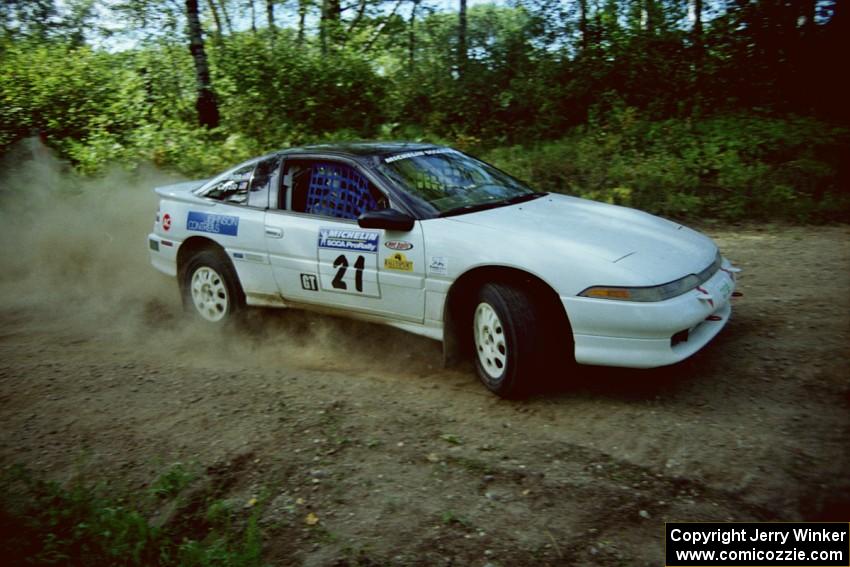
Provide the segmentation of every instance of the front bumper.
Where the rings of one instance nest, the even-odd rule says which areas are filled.
[[[661,302],[631,302],[573,296],[561,298],[573,330],[576,361],[583,364],[643,368],[649,368],[674,364],[690,356],[702,348],[721,331],[731,316],[730,298],[735,288],[735,279],[728,261],[724,260],[721,268],[712,277],[697,288],[677,297]]]

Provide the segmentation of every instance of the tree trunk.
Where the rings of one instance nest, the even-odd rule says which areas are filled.
[[[409,27],[408,61],[409,70],[412,71],[415,69],[415,62],[416,40],[415,31],[416,15],[420,0],[413,0],[413,6],[411,12]]]
[[[389,14],[381,23],[363,49],[366,52],[370,51],[374,45],[381,36],[389,23],[393,20],[404,0],[398,0]]]
[[[693,25],[691,33],[692,44],[694,53],[694,61],[696,74],[699,75],[702,66],[703,46],[703,25],[702,20],[703,0],[692,0],[693,16]]]
[[[214,22],[216,26],[216,31],[218,36],[223,35],[222,23],[216,6],[214,0],[207,0],[208,6],[213,16]]]
[[[230,18],[229,13],[225,4],[224,0],[220,0],[220,11],[223,16],[224,21],[228,34],[232,34],[233,32],[232,22]]]
[[[367,7],[367,0],[358,0],[358,6],[356,14],[351,20],[348,26],[347,31],[347,35],[351,35],[355,28],[359,25],[363,18]],[[418,0],[414,0],[414,2],[418,2]]]
[[[694,112],[698,112],[703,86],[703,75],[704,43],[702,19],[703,4],[703,0],[690,0],[693,20],[691,32],[692,69],[691,72],[691,91],[694,98]]]
[[[468,56],[467,39],[467,0],[460,0],[458,31],[458,45],[457,62],[459,74],[462,78],[465,73]]]
[[[274,0],[266,0],[266,7],[268,26],[270,31],[273,36],[276,31],[276,27],[274,19]]]
[[[248,0],[249,7],[250,11],[251,25],[251,31],[256,33],[256,13],[254,0]]]
[[[598,35],[603,39],[608,41],[612,44],[616,41],[619,36],[618,31],[619,27],[618,0],[606,0],[604,7],[605,17],[605,24],[603,28],[598,31]]]
[[[588,12],[587,0],[579,0],[579,29],[581,50],[584,51],[588,48],[587,10]]]
[[[655,33],[655,28],[657,23],[655,20],[657,15],[656,10],[655,0],[637,0],[637,2],[640,7],[640,28],[648,35]]]
[[[328,45],[331,44],[336,45],[338,40],[341,15],[341,7],[340,0],[322,0],[322,9],[320,23],[320,32],[321,48],[323,53],[327,53]]]
[[[306,15],[308,7],[308,0],[298,0],[298,13],[299,17],[297,35],[297,41],[299,46],[303,45],[305,38],[305,25]]]
[[[808,38],[813,37],[816,30],[816,8],[817,0],[805,0],[804,7],[803,6],[805,20],[803,27],[803,35]]]
[[[203,33],[199,17],[198,0],[186,0],[186,13],[188,25],[189,47],[194,61],[196,80],[196,88],[197,92],[196,107],[199,123],[202,127],[214,128],[219,125],[220,117],[215,94],[212,88],[208,62],[204,46]]]
[[[703,0],[693,0],[693,15],[694,21],[692,29],[692,40],[695,47],[702,47],[703,31],[702,17],[703,5]]]

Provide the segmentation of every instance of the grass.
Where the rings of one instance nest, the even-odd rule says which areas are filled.
[[[197,474],[188,467],[182,463],[175,463],[166,472],[161,475],[154,481],[149,489],[150,493],[162,498],[174,497],[178,494],[192,482],[197,478]]]
[[[455,512],[450,510],[445,510],[441,515],[441,520],[444,525],[449,526],[460,526],[466,528],[471,528],[472,524],[468,519],[461,515]]]
[[[0,502],[0,552],[6,565],[126,565],[255,567],[262,565],[262,543],[257,521],[260,510],[253,508],[247,518],[240,522],[233,521],[234,514],[226,503],[213,500],[209,505],[197,510],[198,518],[185,518],[158,526],[149,520],[155,511],[118,494],[114,487],[103,484],[77,483],[67,487],[39,478],[29,470],[18,465],[2,471],[0,482],[3,496]],[[151,489],[159,505],[171,503],[195,478],[183,465],[174,465],[153,483]],[[206,527],[203,537],[190,536],[180,527],[193,524]]]

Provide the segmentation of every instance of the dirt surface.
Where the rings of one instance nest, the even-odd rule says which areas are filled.
[[[0,347],[0,465],[22,463],[53,480],[109,479],[131,490],[142,490],[177,461],[199,470],[219,498],[259,511],[266,559],[275,564],[318,565],[344,564],[515,565],[521,564],[660,565],[663,521],[850,519],[850,371],[850,231],[849,227],[703,227],[743,271],[732,321],[713,343],[683,364],[650,371],[584,368],[549,390],[521,402],[500,401],[476,382],[471,366],[442,370],[439,344],[384,327],[284,311],[259,313],[247,331],[217,331],[184,322],[174,282],[148,267],[144,237],[156,206],[146,194],[136,200],[94,192],[97,198],[77,197],[4,222]],[[117,210],[146,211],[129,222]]]

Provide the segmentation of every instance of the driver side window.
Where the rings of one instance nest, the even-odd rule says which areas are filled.
[[[256,162],[252,162],[225,174],[204,192],[205,197],[221,201],[237,204],[246,204],[248,200],[249,186]]]
[[[354,167],[344,163],[325,160],[289,160],[286,165],[283,181],[282,199],[286,199],[287,208],[292,211],[343,219],[355,220],[364,212],[389,207],[389,201],[363,174]]]

